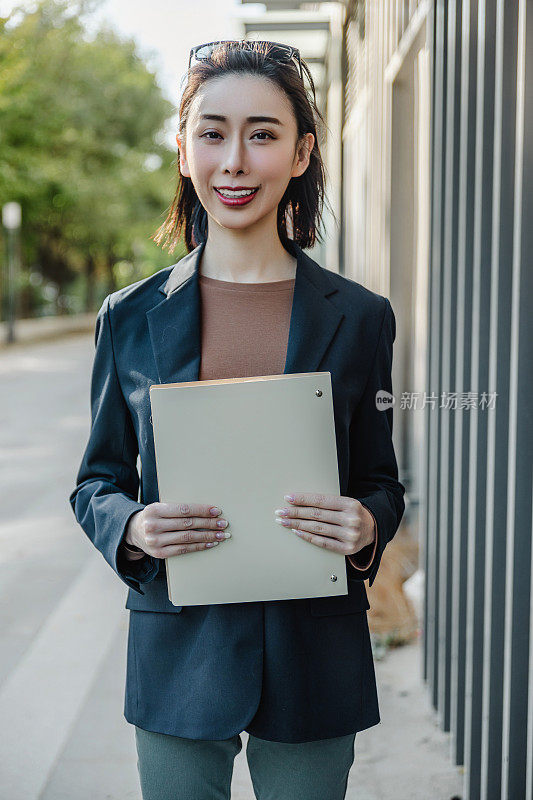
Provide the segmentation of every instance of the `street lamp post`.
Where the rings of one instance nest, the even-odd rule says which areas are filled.
[[[2,221],[6,234],[6,254],[7,268],[5,278],[5,315],[7,326],[6,342],[11,343],[15,341],[15,325],[17,297],[18,255],[19,251],[21,218],[21,205],[16,202],[8,202],[2,206]]]

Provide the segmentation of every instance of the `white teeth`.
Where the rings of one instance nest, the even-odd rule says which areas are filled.
[[[224,196],[230,198],[236,198],[246,196],[254,193],[257,189],[243,190],[235,190],[217,189],[218,192]]]

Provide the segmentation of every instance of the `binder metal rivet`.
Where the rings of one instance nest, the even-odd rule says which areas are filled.
[[[315,392],[315,393],[317,397],[321,397],[322,395],[322,391],[319,389],[318,388]]]
[[[337,575],[333,574],[330,576],[330,580],[333,582],[336,582],[337,580]]]

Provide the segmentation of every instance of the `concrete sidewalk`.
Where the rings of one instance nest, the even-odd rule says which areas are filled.
[[[55,339],[75,333],[89,333],[94,331],[96,316],[95,312],[56,316],[48,316],[28,319],[16,320],[14,326],[15,342],[7,344],[6,339],[8,325],[4,322],[0,322],[0,350],[8,350],[14,346],[32,344]]]

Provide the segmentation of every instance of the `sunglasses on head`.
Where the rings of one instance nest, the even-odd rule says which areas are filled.
[[[282,63],[289,63],[294,56],[297,59],[300,76],[303,81],[302,67],[299,49],[286,44],[268,41],[244,40],[220,40],[213,42],[207,43],[195,46],[190,51],[188,68],[190,68],[192,59],[202,61],[209,60],[216,46],[222,44],[233,44],[242,48],[252,50],[254,44],[269,45],[268,57],[276,60]]]

